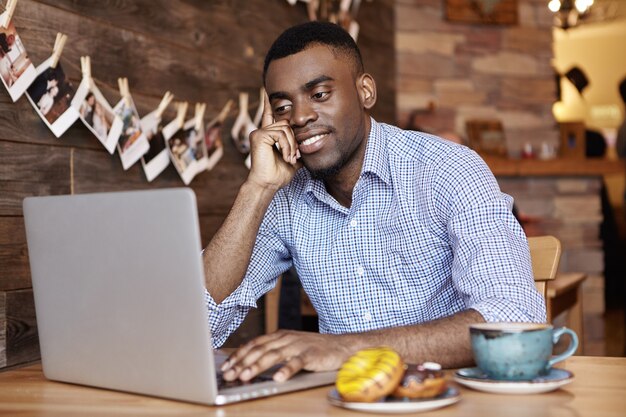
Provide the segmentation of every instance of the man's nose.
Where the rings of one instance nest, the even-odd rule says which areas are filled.
[[[308,123],[317,119],[317,114],[313,106],[307,103],[296,103],[293,108],[290,122],[292,126],[304,126]]]

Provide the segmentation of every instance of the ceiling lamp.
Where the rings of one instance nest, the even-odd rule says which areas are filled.
[[[555,14],[555,25],[565,29],[576,26],[579,22],[582,19],[589,13],[590,9],[594,2],[594,0],[549,0],[548,8]]]

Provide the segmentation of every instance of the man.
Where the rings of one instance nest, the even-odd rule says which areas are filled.
[[[511,212],[512,199],[501,193],[495,180],[482,160],[467,148],[435,137],[378,123],[367,114],[376,102],[375,80],[364,71],[358,47],[343,29],[330,23],[310,22],[287,30],[275,42],[266,56],[264,79],[267,95],[261,128],[250,134],[252,167],[225,222],[206,249],[204,257],[211,324],[216,347],[238,326],[257,299],[275,285],[275,278],[293,264],[319,316],[321,334],[287,331],[261,336],[238,349],[223,366],[225,380],[247,380],[277,363],[286,362],[273,378],[283,381],[302,369],[317,371],[337,369],[356,349],[387,344],[397,350],[407,362],[437,361],[446,367],[461,366],[472,362],[467,324],[485,321],[545,321],[543,298],[534,288],[527,241]]]

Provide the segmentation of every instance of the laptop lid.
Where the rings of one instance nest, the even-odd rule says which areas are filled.
[[[205,286],[195,194],[189,188],[169,189],[25,198],[23,206],[44,375],[49,379],[207,404],[222,404],[334,383],[336,372],[301,373],[284,383],[270,381],[218,391],[215,360],[211,346],[207,312],[204,296]]]
[[[195,196],[191,189],[160,190],[26,198],[23,205],[44,376],[50,379],[202,403],[213,403],[216,395],[216,382],[204,295],[204,276],[201,258],[201,246]]]

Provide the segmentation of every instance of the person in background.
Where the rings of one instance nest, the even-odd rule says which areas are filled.
[[[323,22],[309,22],[286,30],[273,44],[265,59],[263,80],[267,93],[261,127],[250,134],[252,165],[230,212],[204,252],[208,310],[214,346],[220,346],[239,325],[258,299],[275,285],[276,278],[293,265],[318,314],[320,333],[281,331],[255,338],[234,352],[222,367],[225,380],[247,380],[282,362],[273,379],[283,381],[302,369],[313,371],[336,370],[356,350],[385,344],[397,350],[407,362],[437,361],[445,367],[460,367],[472,362],[468,324],[486,321],[544,322],[546,318],[544,298],[535,290],[527,239],[511,212],[512,198],[502,193],[485,163],[468,148],[437,137],[377,122],[368,113],[377,100],[375,79],[365,72],[359,49],[348,33],[337,25]]]
[[[626,114],[618,130],[616,142],[616,149],[617,153],[620,158],[626,158]],[[618,88],[621,97],[624,104],[625,114],[626,112],[626,77],[620,83]]]

